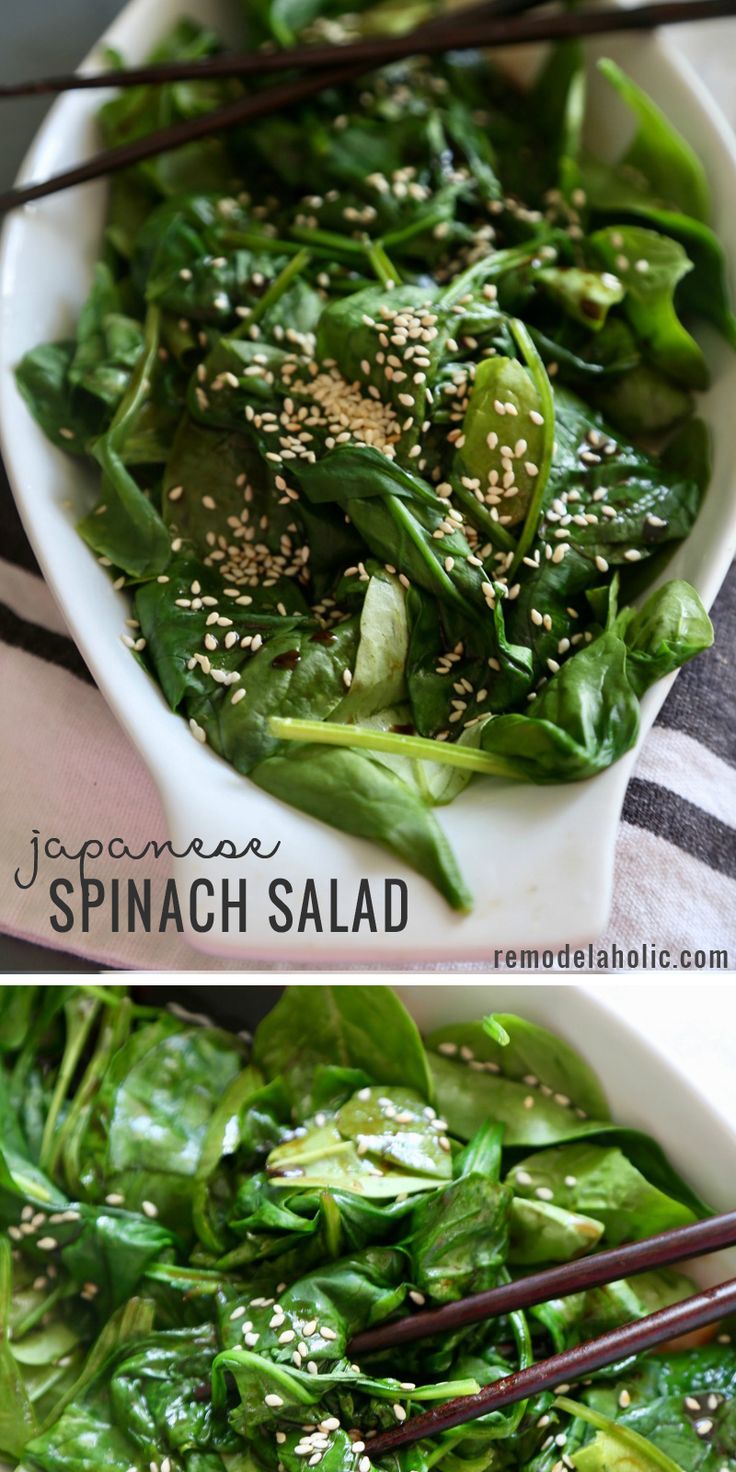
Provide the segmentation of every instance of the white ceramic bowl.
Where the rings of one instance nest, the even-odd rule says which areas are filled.
[[[646,1037],[622,1020],[601,998],[571,986],[469,985],[413,985],[396,988],[424,1034],[449,1022],[477,1019],[491,1011],[517,1013],[559,1034],[575,1047],[600,1076],[615,1122],[647,1131],[658,1141],[682,1176],[716,1211],[734,1209],[734,1199],[728,1188],[736,1173],[736,1120],[726,1121],[692,1080],[672,1064],[657,1037]],[[736,1274],[736,1248],[682,1266],[702,1286],[714,1284]],[[732,1049],[736,1046],[732,1031],[733,1008],[724,990],[725,1034]],[[695,1026],[709,1029],[713,1024],[708,1007],[696,1016]],[[211,985],[199,987],[202,1006],[206,1009]],[[228,1011],[233,1010],[235,988],[229,990]],[[250,1022],[246,1005],[242,1015],[243,1024]],[[246,999],[249,989],[237,988]],[[2,1462],[0,1472],[12,1472]]]
[[[636,758],[635,751],[606,773],[582,784],[543,788],[488,781],[475,783],[439,817],[477,899],[473,913],[463,919],[451,913],[429,884],[373,846],[319,824],[259,791],[192,738],[184,721],[170,713],[159,690],[119,642],[127,605],[74,531],[75,518],[94,496],[94,477],[48,444],[18,396],[12,369],[29,347],[70,332],[87,291],[100,240],[105,202],[105,185],[92,185],[57,196],[9,217],[0,254],[0,423],[4,455],[24,522],[40,564],[98,685],[150,768],[161,793],[174,846],[179,851],[198,835],[209,849],[221,839],[258,835],[267,850],[280,841],[279,856],[268,864],[251,859],[242,871],[249,880],[248,934],[217,930],[188,939],[223,958],[318,964],[458,962],[484,958],[495,944],[543,945],[592,938],[605,928],[610,906],[616,831],[625,789]],[[637,37],[590,48],[589,57],[609,53],[653,95],[706,161],[714,198],[715,223],[736,275],[736,141],[696,77],[661,37]],[[716,439],[714,477],[702,515],[688,541],[675,552],[666,576],[683,576],[695,584],[707,604],[712,603],[736,548],[733,465],[736,461],[736,356],[710,332],[702,334],[715,381],[702,406]],[[331,876],[339,876],[344,895],[354,897],[358,880],[401,874],[409,884],[409,922],[401,934],[276,934],[268,923],[266,885],[275,876],[286,876],[298,894],[311,876],[326,896]],[[99,147],[93,118],[100,94],[67,94],[53,107],[21,171],[24,181],[52,173]],[[132,0],[105,37],[132,61],[140,60],[176,17],[185,11],[233,34],[236,0],[177,0]],[[626,123],[606,84],[591,77],[593,134],[599,147],[620,147]],[[233,872],[232,862],[202,864],[187,858],[176,866],[182,890],[200,873],[216,882]],[[669,687],[664,681],[644,701],[642,733],[647,731]],[[99,52],[86,65],[100,64]]]

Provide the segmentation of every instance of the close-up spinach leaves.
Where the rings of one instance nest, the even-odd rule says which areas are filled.
[[[611,1119],[602,1083],[568,1041],[519,1016],[497,1015],[443,1027],[424,1039],[396,994],[385,986],[297,986],[286,990],[250,1036],[117,986],[0,987],[0,1465],[26,1472],[293,1472],[318,1466],[332,1472],[603,1472],[736,1472],[736,1351],[725,1323],[692,1347],[673,1343],[466,1424],[373,1461],[371,1437],[433,1403],[446,1401],[689,1295],[693,1284],[678,1270],[653,1271],[404,1346],[351,1358],[350,1341],[360,1330],[509,1281],[517,1276],[706,1217],[710,1212],[653,1138]]]
[[[618,160],[602,162],[583,141],[586,76],[578,43],[556,46],[526,91],[485,55],[465,52],[399,62],[269,115],[124,170],[112,177],[103,249],[74,337],[32,350],[17,367],[19,389],[43,430],[61,450],[92,459],[100,473],[99,500],[82,519],[79,532],[132,604],[122,638],[200,741],[271,795],[349,834],[374,840],[429,880],[458,912],[473,901],[434,811],[475,780],[568,783],[597,775],[636,744],[643,693],[711,643],[712,627],[695,589],[662,571],[697,517],[709,479],[709,435],[695,408],[710,373],[691,321],[706,318],[736,347],[721,247],[709,224],[708,182],[694,152],[650,98],[611,61],[602,61],[593,85],[631,115],[634,137]],[[391,5],[347,7],[337,0],[259,0],[248,5],[243,42],[255,47],[354,38],[399,23]],[[103,141],[112,147],[242,95],[244,81],[210,79],[125,89],[101,109]],[[212,31],[182,19],[156,49],[156,61],[212,56],[222,44]]]

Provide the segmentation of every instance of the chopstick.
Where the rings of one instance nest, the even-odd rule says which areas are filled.
[[[642,1271],[665,1266],[698,1255],[705,1255],[736,1244],[736,1210],[685,1226],[668,1230],[637,1242],[607,1250],[533,1274],[434,1309],[426,1310],[360,1333],[351,1340],[347,1351],[351,1358],[452,1330],[492,1317],[609,1283]]]
[[[113,149],[99,153],[84,163],[39,183],[17,188],[0,195],[0,214],[70,187],[108,175],[161,153],[253,119],[279,111],[329,87],[341,85],[374,66],[418,53],[428,55],[446,51],[542,42],[656,27],[660,25],[736,15],[736,0],[663,0],[628,9],[599,10],[585,13],[570,11],[552,15],[479,18],[463,25],[460,15],[453,24],[400,36],[377,37],[344,46],[312,46],[275,53],[256,53],[259,72],[298,65],[308,73]],[[243,59],[251,70],[255,63],[252,57]]]
[[[0,100],[74,90],[129,87],[144,84],[165,84],[185,80],[209,80],[261,75],[290,68],[317,69],[344,58],[345,64],[360,61],[367,67],[402,58],[417,51],[430,54],[442,50],[524,43],[656,26],[734,14],[736,8],[730,0],[663,0],[628,10],[574,11],[544,18],[501,23],[503,17],[533,6],[541,0],[523,0],[517,5],[482,4],[423,24],[402,36],[374,36],[357,42],[312,44],[279,50],[257,50],[247,53],[224,52],[204,59],[163,63],[92,73],[74,73],[0,86]]]
[[[372,1461],[403,1446],[440,1433],[546,1390],[552,1390],[626,1357],[652,1348],[670,1339],[720,1320],[736,1309],[736,1279],[731,1279],[598,1337],[495,1381],[474,1395],[459,1397],[409,1420],[389,1431],[370,1438],[365,1445]]]
[[[142,85],[162,85],[188,80],[224,79],[287,70],[292,67],[332,64],[350,44],[303,45],[288,49],[259,49],[246,53],[226,51],[209,57],[183,61],[157,63],[92,72],[76,72],[0,85],[0,101],[70,91],[109,88],[122,89]],[[459,23],[520,14],[549,0],[484,0],[479,4],[465,8],[460,15],[442,14],[424,22],[407,34],[416,43],[450,27],[450,33],[456,36]],[[323,63],[314,60],[319,54]]]

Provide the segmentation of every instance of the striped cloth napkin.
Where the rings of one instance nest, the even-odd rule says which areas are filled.
[[[60,940],[50,926],[48,894],[38,885],[23,892],[11,879],[17,865],[27,865],[31,830],[62,835],[69,844],[96,835],[106,839],[122,833],[130,848],[167,836],[159,799],[148,772],[98,692],[37,569],[4,478],[0,485],[0,523],[4,531],[0,564],[0,682],[4,706],[0,737],[0,811],[2,815],[2,882],[0,886],[0,933],[57,948]],[[608,933],[597,942],[602,949],[641,952],[645,944],[670,951],[673,965],[681,965],[681,951],[726,950],[730,967],[736,964],[736,722],[736,571],[734,567],[715,605],[716,646],[681,672],[644,746],[626,797],[618,838],[614,903]],[[94,918],[87,936],[75,931],[75,954],[103,966],[149,970],[223,970],[222,962],[207,959],[174,935],[113,934]],[[93,871],[104,881],[112,879],[115,865],[100,859]],[[151,862],[150,874],[160,886],[163,868]],[[145,863],[136,867],[137,881],[145,877]]]

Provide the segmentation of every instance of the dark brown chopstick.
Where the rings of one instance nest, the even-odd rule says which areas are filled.
[[[316,65],[311,56],[321,53],[324,65],[337,62],[346,45],[303,46],[285,50],[259,49],[246,53],[224,52],[204,58],[174,62],[164,62],[92,72],[76,72],[0,85],[0,101],[69,91],[111,88],[122,89],[142,85],[164,85],[186,80],[207,80],[240,77]],[[549,0],[484,0],[480,3],[462,10],[462,24],[520,14]],[[452,36],[457,36],[460,15],[443,13],[421,24],[409,33],[414,41],[425,41],[445,30]],[[305,54],[310,58],[305,64],[299,61]]]
[[[498,17],[462,25],[459,15],[456,31],[444,26],[429,34],[379,37],[344,46],[312,46],[279,53],[258,53],[259,71],[273,54],[279,69],[297,64],[309,73],[121,146],[95,155],[85,163],[39,183],[14,189],[0,196],[0,214],[65,189],[95,179],[213,133],[280,110],[332,86],[340,85],[374,66],[415,54],[431,54],[443,51],[533,43],[655,27],[659,25],[736,15],[736,0],[663,0],[638,7],[587,12],[572,11],[542,16]]]
[[[685,1226],[666,1231],[640,1241],[604,1251],[536,1273],[435,1309],[426,1310],[360,1333],[352,1339],[347,1351],[352,1358],[452,1330],[518,1309],[606,1284],[642,1271],[665,1266],[695,1256],[708,1254],[736,1244],[736,1210]]]
[[[279,84],[182,123],[174,124],[121,146],[94,155],[84,163],[38,183],[20,187],[0,195],[0,215],[22,205],[80,184],[101,178],[149,158],[249,120],[275,112],[331,86],[339,85],[363,72],[363,66],[343,67],[327,73],[315,72],[291,81]]]
[[[552,1390],[626,1357],[652,1348],[668,1340],[722,1319],[736,1309],[736,1279],[732,1279],[617,1329],[505,1377],[485,1387],[477,1394],[454,1399],[369,1440],[367,1450],[372,1461],[400,1447],[440,1433],[546,1390]]]

